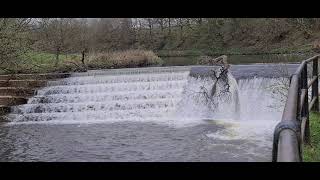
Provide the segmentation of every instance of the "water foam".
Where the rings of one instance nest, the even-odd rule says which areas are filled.
[[[276,125],[281,119],[282,114],[285,101],[286,87],[288,84],[288,79],[284,78],[251,78],[249,79],[240,79],[238,82],[240,111],[239,118],[235,119],[223,115],[225,111],[222,109],[213,118],[217,124],[221,124],[227,127],[224,130],[207,134],[208,137],[216,138],[226,140],[244,139],[249,139],[252,141],[258,141],[257,145],[271,147],[272,137],[273,132]],[[281,97],[282,94],[284,97]]]

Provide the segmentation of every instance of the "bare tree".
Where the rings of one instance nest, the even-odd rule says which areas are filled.
[[[28,51],[30,47],[30,39],[28,35],[30,24],[32,19],[28,18],[0,18],[0,65],[1,69],[11,72],[13,72],[15,68],[15,67],[19,66],[19,62],[17,61],[21,58],[21,54],[22,55]]]
[[[209,78],[214,81],[213,82],[212,86],[208,90],[204,85],[200,86],[200,91],[196,92],[193,93],[197,95],[196,97],[198,100],[200,96],[201,97],[203,97],[199,99],[204,99],[205,102],[210,109],[215,110],[216,107],[217,109],[218,103],[217,98],[223,98],[226,100],[232,100],[229,98],[231,94],[230,89],[230,84],[228,74],[229,68],[230,66],[227,61],[227,56],[223,55],[216,58],[213,58],[208,56],[202,57],[199,59],[199,63],[214,66],[218,66],[218,70],[214,69],[212,69],[203,77],[208,78]],[[219,85],[223,86],[222,87],[218,92],[217,88],[218,84]]]
[[[170,18],[168,18],[168,24],[169,34],[168,34],[170,37],[171,33],[171,27],[172,19]]]
[[[45,49],[46,50],[50,52],[54,52],[56,56],[55,62],[55,66],[57,66],[59,62],[59,55],[60,55],[67,52],[72,49],[70,45],[72,44],[73,40],[73,38],[76,38],[76,28],[74,19],[70,18],[49,18],[45,19],[42,19],[39,24],[40,27],[39,34],[40,35],[39,40]]]
[[[60,55],[73,53],[82,54],[82,64],[85,65],[86,54],[91,53],[138,48],[158,50],[166,49],[173,50],[179,48],[179,50],[189,49],[204,50],[212,50],[217,51],[226,49],[234,46],[248,48],[257,51],[261,48],[266,51],[288,43],[285,39],[293,34],[298,35],[305,35],[305,44],[309,44],[317,38],[316,33],[318,27],[320,27],[320,20],[316,18],[206,18],[94,18],[90,19],[84,18],[35,18],[31,20],[27,18],[0,18],[0,28],[1,46],[7,46],[0,49],[2,59],[8,59],[10,54],[10,59],[17,59],[14,52],[23,52],[31,43],[35,51],[44,52],[55,54],[54,62],[57,67]],[[10,61],[0,60],[2,64]],[[315,42],[315,48],[317,48],[319,43]]]
[[[82,53],[81,54],[81,61],[84,68],[85,69],[87,69],[85,61],[85,59],[89,50],[89,38],[90,40],[88,24],[87,19],[83,18],[82,18],[78,20],[77,21],[75,25],[76,27],[75,32],[77,33],[78,37],[73,39],[71,46],[73,46],[73,51]]]
[[[149,27],[149,37],[151,42],[153,38],[152,35],[152,31],[154,23],[154,22],[153,18],[146,18],[148,29]]]

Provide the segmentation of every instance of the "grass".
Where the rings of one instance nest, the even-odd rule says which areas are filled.
[[[67,72],[82,71],[84,68],[81,61],[81,54],[76,54],[60,55],[58,63],[56,67],[56,57],[54,54],[42,52],[37,52],[31,51],[19,57],[16,62],[16,65],[12,65],[8,70],[0,70],[0,74],[17,73],[39,73],[62,72]],[[121,51],[105,53],[94,54],[90,54],[85,60],[86,65],[88,69],[118,68],[133,67],[153,66],[158,65],[162,65],[163,62],[161,58],[160,58],[151,51],[141,50],[129,50],[125,51]]]
[[[26,58],[30,61],[34,63],[43,64],[41,65],[50,64],[54,64],[56,57],[56,55],[50,53],[38,52],[29,52],[24,55],[24,58]],[[80,58],[80,55],[75,54],[71,54],[67,55],[63,54],[61,55],[59,55],[59,61],[64,62],[68,60],[75,60]]]
[[[55,66],[56,60],[56,56],[53,54],[44,52],[40,52],[30,51],[20,56],[12,63],[6,66],[6,70],[1,70],[0,74],[21,73],[39,73],[60,72],[67,72],[71,71],[74,67],[74,63],[80,63],[81,58],[80,55],[73,54],[69,55],[59,55],[59,61],[57,65],[58,66]]]
[[[316,113],[314,112],[310,114],[310,124],[311,140],[311,144],[310,146],[306,145],[304,146],[303,151],[303,158],[305,162],[320,162],[320,113]]]

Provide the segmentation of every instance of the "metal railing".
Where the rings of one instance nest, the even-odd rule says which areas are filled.
[[[290,86],[288,91],[288,95],[281,121],[275,128],[273,140],[272,159],[273,162],[299,162],[303,160],[302,155],[302,143],[309,144],[310,142],[309,114],[309,110],[320,112],[319,105],[319,87],[318,80],[319,78],[318,63],[320,55],[315,56],[303,61],[302,62],[294,74],[293,73],[290,79]],[[312,61],[312,78],[308,83],[308,70],[307,65]],[[310,104],[308,99],[308,89],[312,86],[312,94]]]

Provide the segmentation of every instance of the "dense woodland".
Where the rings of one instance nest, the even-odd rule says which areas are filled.
[[[320,38],[320,19],[314,18],[91,18],[0,18],[0,67],[4,68],[19,64],[19,60],[23,59],[26,64],[29,58],[20,58],[27,53],[49,53],[53,55],[52,61],[57,65],[62,55],[79,54],[83,56],[82,61],[89,54],[126,50],[130,49],[151,50],[163,55],[168,55],[172,51],[187,52],[191,53],[196,52],[215,53],[219,54],[238,53],[255,53],[259,52],[272,53],[303,52],[312,50],[319,45],[318,38]]]

